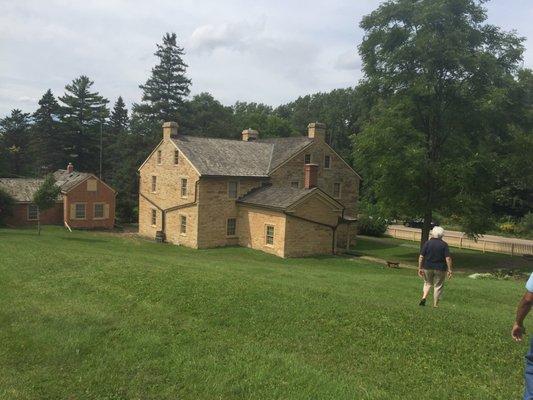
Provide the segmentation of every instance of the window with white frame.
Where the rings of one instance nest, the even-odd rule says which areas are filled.
[[[235,236],[236,234],[236,218],[228,218],[227,221],[227,236]]]
[[[157,220],[157,210],[155,209],[151,209],[151,224],[152,226],[156,226]]]
[[[182,178],[181,181],[181,197],[187,197],[188,192],[187,187],[188,180],[186,178]]]
[[[163,151],[159,150],[157,152],[157,164],[162,164],[162,152]]]
[[[157,188],[157,176],[152,176],[151,179],[151,190],[152,192],[156,192]]]
[[[228,184],[228,197],[231,199],[236,199],[238,195],[238,182],[236,181],[229,181]]]
[[[181,215],[180,218],[180,233],[182,234],[186,234],[187,230],[187,218],[185,215]]]
[[[86,217],[86,204],[84,203],[76,203],[75,206],[75,219],[85,219]]]
[[[39,209],[37,205],[33,204],[29,204],[28,207],[28,212],[27,219],[30,221],[39,219]]]
[[[337,182],[333,184],[333,197],[336,198],[340,198],[341,194],[341,183]]]
[[[178,165],[179,163],[179,150],[175,150],[174,153],[174,165]]]
[[[274,243],[274,235],[275,229],[273,225],[266,225],[266,234],[265,236],[267,245],[273,245]]]
[[[325,155],[324,160],[324,167],[325,169],[329,169],[331,164],[331,157],[329,155]]]
[[[311,162],[311,154],[305,154],[304,159],[304,163],[306,164],[310,164]]]
[[[299,188],[299,181],[292,181],[291,183],[291,187],[297,189]]]
[[[103,219],[105,216],[105,208],[104,203],[94,203],[93,207],[94,207],[93,213],[93,217],[96,219]]]

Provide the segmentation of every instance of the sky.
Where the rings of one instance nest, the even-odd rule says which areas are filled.
[[[360,19],[380,5],[381,0],[247,0],[83,0],[0,0],[0,117],[5,117],[14,107],[30,113],[36,109],[39,99],[49,87],[57,97],[63,95],[65,85],[80,75],[86,74],[95,82],[93,88],[113,103],[120,94],[129,106],[141,99],[141,91],[138,86],[146,81],[156,60],[153,53],[165,32],[175,32],[186,53],[184,58],[189,67],[187,73],[192,80],[191,95],[207,91],[224,104],[231,105],[238,101],[261,102],[275,106],[285,103],[303,95],[355,85],[362,76],[357,47],[363,37],[363,32],[358,26]],[[507,30],[513,30],[527,39],[524,67],[533,67],[533,0],[492,0],[488,5],[488,21]]]

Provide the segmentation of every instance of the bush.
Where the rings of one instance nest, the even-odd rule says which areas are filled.
[[[385,219],[381,217],[376,217],[365,215],[360,215],[358,223],[358,233],[363,235],[374,236],[378,237],[383,235],[387,228],[387,223]]]
[[[523,230],[528,233],[533,232],[533,214],[532,212],[528,212],[520,221],[520,225]]]
[[[512,222],[505,222],[500,224],[499,225],[499,229],[501,232],[508,233],[516,233],[518,228],[516,224]]]
[[[14,203],[14,199],[7,193],[1,189],[0,190],[0,225],[2,225],[4,221],[5,218],[12,215]]]

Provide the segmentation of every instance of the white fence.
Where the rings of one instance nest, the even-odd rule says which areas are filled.
[[[455,247],[478,250],[485,252],[491,252],[508,254],[512,255],[533,255],[533,245],[523,243],[508,241],[503,241],[501,242],[489,239],[481,238],[475,240],[467,237],[453,236],[446,236],[445,239],[448,244]],[[421,237],[421,231],[406,228],[404,229],[397,227],[389,227],[385,233],[395,238],[416,241],[420,241]]]

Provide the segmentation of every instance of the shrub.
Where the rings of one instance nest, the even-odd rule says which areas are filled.
[[[4,190],[0,189],[0,225],[2,225],[6,217],[12,215],[14,203],[14,199],[7,193]]]
[[[387,223],[385,219],[381,217],[372,216],[364,215],[360,215],[358,223],[358,233],[363,235],[374,236],[378,236],[376,237],[382,236],[385,232],[387,228]]]
[[[520,220],[520,225],[523,230],[528,233],[533,232],[533,212],[529,212]]]
[[[499,225],[499,229],[501,232],[508,233],[517,233],[519,230],[519,228],[515,223],[511,222],[504,222]]]

